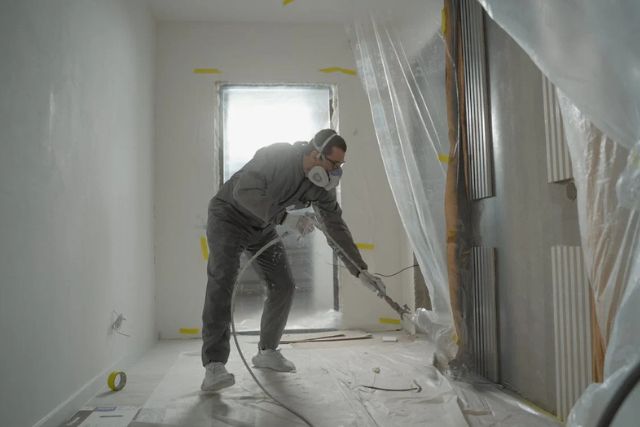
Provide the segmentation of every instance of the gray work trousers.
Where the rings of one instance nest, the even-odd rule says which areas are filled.
[[[202,335],[203,339],[202,356],[203,367],[212,362],[227,362],[230,351],[230,324],[232,291],[239,271],[241,254],[246,250],[252,255],[259,251],[263,246],[277,237],[275,226],[269,226],[263,229],[248,225],[252,221],[230,204],[214,198],[209,205],[207,228],[207,236],[210,251],[207,268],[208,279],[202,319],[203,323]],[[284,330],[292,303],[295,286],[283,243],[279,241],[257,257],[254,262],[261,277],[266,282],[267,296],[262,313],[259,349],[276,349]]]

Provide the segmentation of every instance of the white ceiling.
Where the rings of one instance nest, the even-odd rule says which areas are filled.
[[[345,23],[368,10],[375,10],[382,13],[394,13],[402,9],[405,4],[415,3],[415,0],[296,0],[285,6],[282,0],[147,0],[156,19],[160,21],[193,21],[226,22],[230,23],[241,22],[292,23]]]

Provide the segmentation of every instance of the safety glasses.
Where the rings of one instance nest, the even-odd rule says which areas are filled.
[[[343,161],[338,161],[330,159],[325,157],[325,159],[331,163],[332,167],[334,170],[339,168],[346,163]]]

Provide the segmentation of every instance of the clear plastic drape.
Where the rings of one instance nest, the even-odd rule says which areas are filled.
[[[640,253],[639,231],[640,189],[640,47],[639,39],[640,3],[636,0],[554,0],[522,3],[509,0],[479,0],[490,16],[514,38],[559,90],[566,135],[569,143],[577,189],[582,244],[593,290],[597,323],[606,345],[604,383],[590,386],[572,412],[568,423],[575,426],[593,425],[607,400],[637,360],[640,353]],[[453,321],[446,274],[443,205],[445,170],[437,156],[447,152],[444,83],[444,43],[438,34],[439,11],[426,9],[443,6],[438,2],[424,2],[424,10],[414,9],[408,22],[375,15],[356,21],[351,30],[359,73],[370,101],[375,126],[388,177],[406,230],[426,279],[435,309],[429,313],[430,326],[440,338],[440,345],[446,348],[453,332]]]
[[[543,72],[594,124],[612,139],[630,148],[640,139],[640,47],[638,30],[640,19],[640,3],[636,0],[553,0],[520,2],[511,0],[479,0],[492,18],[524,49]]]
[[[449,150],[445,88],[445,43],[440,32],[440,11],[442,4],[438,2],[422,2],[403,18],[396,15],[392,18],[371,12],[355,21],[349,29],[357,61],[358,71],[369,99],[377,137],[388,179],[404,226],[426,282],[432,303],[432,311],[420,310],[416,313],[417,323],[431,335],[438,348],[436,356],[445,363],[453,358],[457,350],[447,275],[444,205],[447,154]]]
[[[573,409],[568,424],[575,426],[595,425],[604,406],[640,355],[640,257],[638,223],[640,204],[640,50],[638,27],[640,20],[640,2],[633,0],[602,1],[598,0],[551,0],[535,2],[514,2],[510,0],[479,0],[490,16],[514,38],[558,89],[578,194],[578,205],[583,249],[594,294],[597,322],[607,347],[605,359],[604,383],[590,386]]]
[[[582,243],[588,273],[594,293],[596,316],[599,328],[607,347],[604,370],[604,383],[590,386],[575,406],[568,420],[570,426],[587,426],[594,425],[608,400],[626,377],[628,372],[640,359],[640,313],[638,309],[640,305],[640,211],[631,209],[620,203],[619,191],[625,196],[626,191],[618,185],[621,177],[625,175],[635,160],[627,148],[615,142],[600,130],[564,95],[559,91],[558,97],[563,115],[566,136],[570,151],[578,196],[578,206]]]
[[[627,148],[615,142],[600,130],[577,109],[566,96],[559,92],[558,96],[564,121],[565,131],[572,161],[574,177],[578,193],[578,209],[582,242],[589,276],[594,292],[596,313],[599,327],[605,342],[609,341],[617,312],[622,302],[622,297],[627,286],[633,286],[632,274],[633,264],[637,257],[640,232],[640,213],[621,205],[618,201],[616,185],[626,166],[629,153]]]

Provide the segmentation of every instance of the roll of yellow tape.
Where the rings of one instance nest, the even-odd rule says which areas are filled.
[[[120,391],[125,387],[127,378],[125,373],[121,371],[114,371],[109,374],[107,382],[109,388],[113,391]]]

